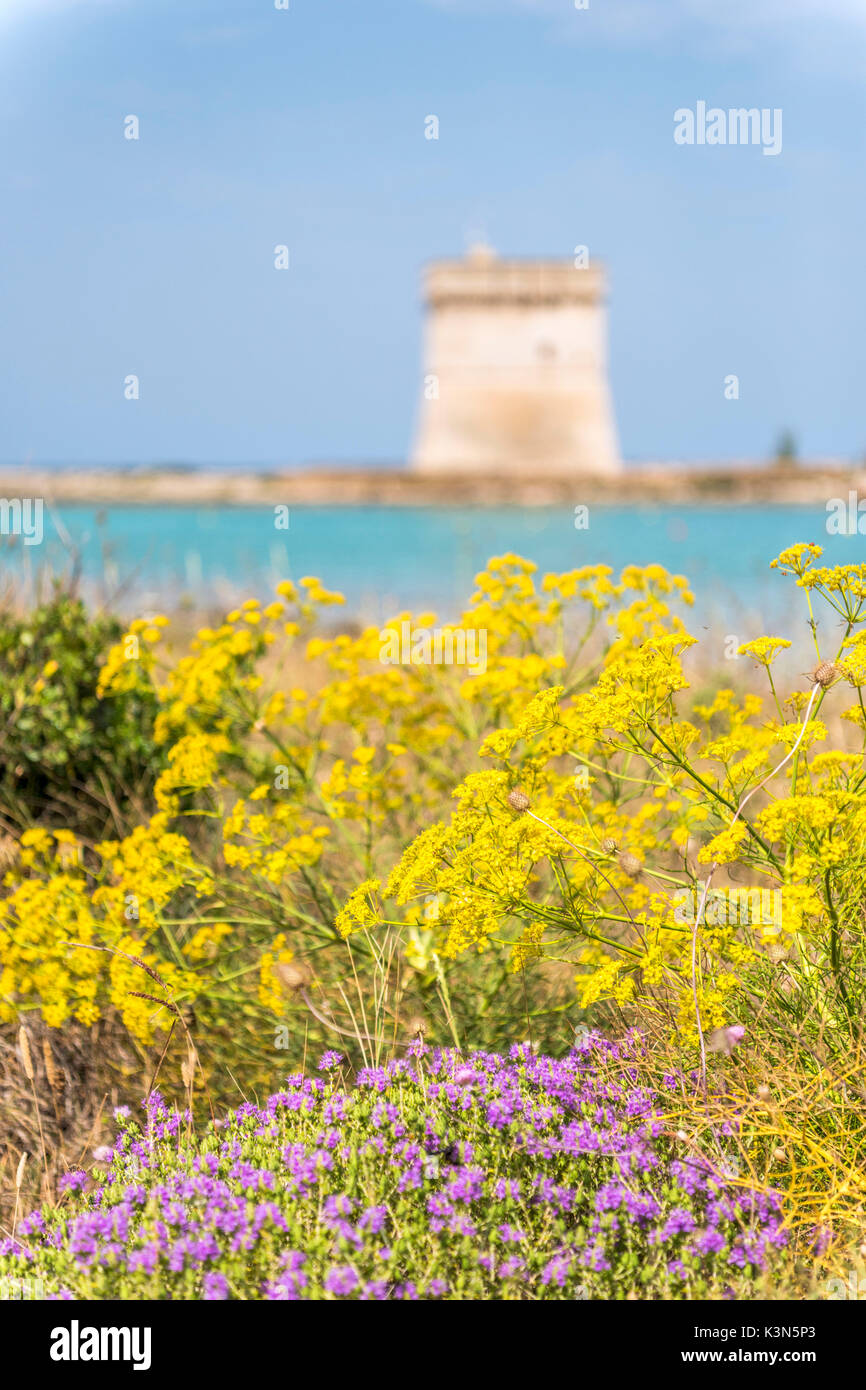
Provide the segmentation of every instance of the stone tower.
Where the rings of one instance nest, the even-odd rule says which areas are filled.
[[[604,274],[598,265],[579,269],[570,261],[501,260],[486,246],[476,246],[464,260],[435,262],[427,268],[425,282],[427,314],[424,378],[420,416],[412,463],[414,470],[426,472],[493,472],[529,470],[541,476],[569,474],[614,474],[621,469],[607,368]]]

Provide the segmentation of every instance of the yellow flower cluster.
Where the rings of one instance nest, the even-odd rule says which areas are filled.
[[[146,684],[155,663],[154,647],[161,639],[169,620],[163,615],[158,615],[150,619],[138,619],[132,622],[122,640],[110,649],[105,664],[100,673],[97,692],[102,696],[135,689],[139,683]]]
[[[470,771],[455,790],[459,809],[423,830],[401,855],[383,890],[404,911],[426,898],[438,904],[431,930],[445,959],[510,938],[512,970],[575,946],[579,1001],[584,1008],[604,998],[623,1006],[647,990],[672,989],[681,1028],[694,1035],[697,1003],[705,1027],[725,1022],[736,981],[769,950],[798,948],[838,970],[840,924],[863,933],[856,884],[866,868],[866,786],[860,753],[810,751],[828,739],[827,724],[817,717],[831,679],[790,706],[812,716],[766,721],[761,696],[720,690],[710,704],[692,708],[704,729],[678,713],[688,687],[682,657],[695,642],[665,601],[672,592],[689,601],[685,582],[654,568],[625,571],[617,586],[606,569],[545,579],[545,594],[580,594],[594,614],[631,589],[640,595],[607,619],[616,635],[587,686],[575,686],[560,674],[563,651],[530,681],[517,681],[496,710],[496,726],[480,741],[479,756],[498,763],[493,772]],[[821,548],[797,545],[773,562],[847,615],[841,645],[856,676],[866,639],[859,567],[811,570]],[[530,569],[508,557],[481,576],[475,601],[491,618],[506,609],[537,632],[552,620],[529,584]],[[739,647],[767,669],[790,641],[764,636]],[[742,873],[755,885],[745,894],[759,907],[742,912]],[[501,691],[505,667],[501,660],[491,669]],[[704,873],[714,880],[713,894],[705,893]],[[366,894],[363,926],[371,926]]]
[[[250,798],[250,805],[240,799],[224,822],[224,860],[227,865],[258,875],[271,884],[279,885],[292,874],[316,864],[322,853],[322,842],[331,834],[328,825],[315,824],[311,816],[303,814],[295,803],[287,802],[264,806],[260,799]]]
[[[263,1007],[275,1014],[279,1014],[283,1005],[284,992],[275,968],[281,964],[288,964],[293,958],[293,953],[286,943],[286,933],[279,933],[261,957],[259,972],[258,998]]]

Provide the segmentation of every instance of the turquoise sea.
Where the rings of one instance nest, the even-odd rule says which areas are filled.
[[[346,595],[350,614],[375,622],[404,608],[436,610],[444,619],[456,615],[472,589],[473,577],[490,556],[511,550],[535,561],[543,572],[602,562],[617,571],[626,564],[656,562],[691,579],[699,611],[723,623],[747,616],[765,630],[772,618],[783,618],[794,597],[793,585],[768,568],[770,559],[798,540],[824,544],[827,563],[849,563],[866,561],[866,537],[827,536],[824,507],[704,507],[592,506],[588,529],[576,530],[572,510],[560,508],[498,508],[292,507],[288,529],[277,529],[273,507],[114,506],[102,509],[67,505],[45,512],[43,544],[27,547],[4,537],[0,551],[4,579],[31,580],[40,572],[79,567],[84,590],[94,599],[110,598],[123,609],[171,608],[186,599],[197,607],[216,608],[241,596],[266,596],[278,578],[314,574]]]

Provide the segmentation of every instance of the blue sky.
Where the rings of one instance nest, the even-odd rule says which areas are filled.
[[[803,454],[860,457],[866,452],[866,348],[863,259],[866,240],[866,5],[856,0],[600,0],[577,12],[572,0],[295,0],[286,13],[269,0],[0,0],[0,460],[12,463],[170,461],[283,464],[317,461],[399,462],[409,450],[421,374],[420,268],[427,259],[460,253],[482,232],[503,254],[567,256],[581,243],[609,267],[612,380],[623,453],[632,460],[765,457],[784,428],[792,430]],[[767,157],[758,147],[682,147],[673,143],[674,110],[709,106],[783,109],[783,152]],[[274,270],[276,244],[290,247],[290,270]],[[140,400],[123,399],[127,375],[140,377]],[[140,140],[123,138],[128,114],[140,118]],[[439,141],[423,138],[428,114],[440,118]],[[725,400],[724,378],[740,379],[740,399]]]

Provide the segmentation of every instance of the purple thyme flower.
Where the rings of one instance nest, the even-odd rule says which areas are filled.
[[[322,1071],[329,1071],[338,1067],[344,1059],[342,1054],[336,1051],[328,1050],[322,1056],[318,1064],[318,1069]]]

